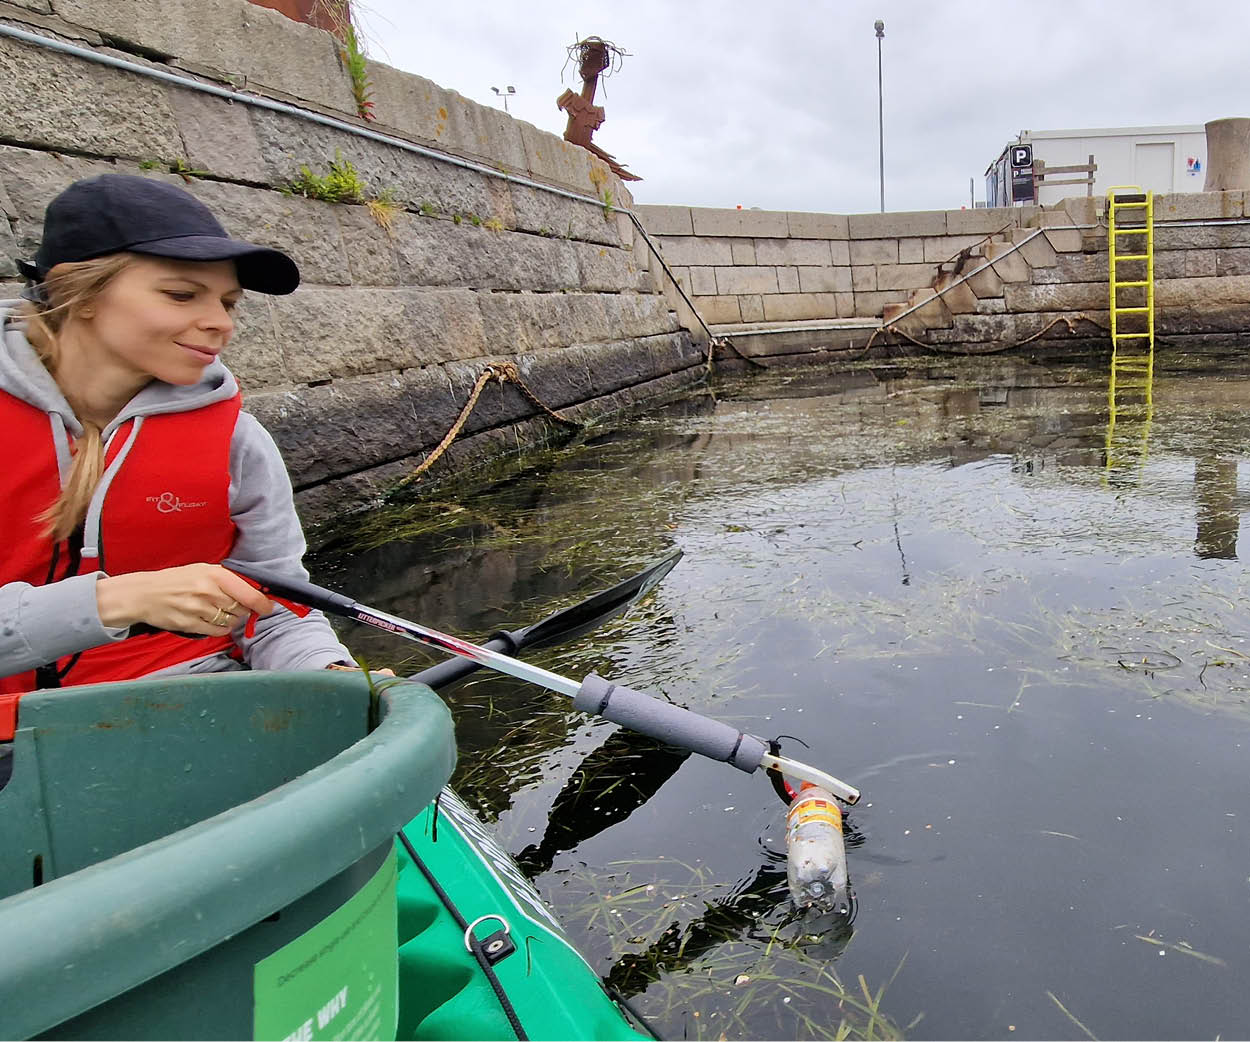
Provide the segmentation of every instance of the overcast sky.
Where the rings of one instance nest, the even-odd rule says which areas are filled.
[[[969,178],[984,200],[984,170],[1020,130],[1196,124],[1227,116],[1250,116],[1250,4],[1241,0],[1148,0],[1132,5],[1091,0],[928,0],[754,0],[616,1],[464,0],[434,6],[414,0],[353,0],[371,57],[433,80],[478,102],[502,106],[490,87],[515,86],[510,112],[545,130],[562,135],[566,117],[554,104],[564,87],[581,88],[572,62],[565,70],[566,48],[580,36],[598,35],[630,52],[596,97],[608,114],[594,141],[646,179],[631,186],[637,202],[833,212],[867,212],[879,209],[877,55],[874,20],[883,19],[885,201],[887,210],[954,208],[969,203]],[[1112,63],[1114,48],[1129,58]]]

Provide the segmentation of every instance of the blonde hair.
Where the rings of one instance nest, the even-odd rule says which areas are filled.
[[[55,380],[61,360],[61,335],[67,321],[92,304],[109,282],[134,261],[131,254],[120,253],[85,261],[61,263],[50,269],[41,286],[43,300],[22,301],[16,315],[25,322],[25,336]],[[43,534],[55,541],[65,539],[82,523],[104,468],[104,454],[100,426],[82,419],[83,434],[72,446],[73,460],[67,480],[57,500],[34,519],[44,525]],[[70,401],[70,405],[77,411],[77,403]]]

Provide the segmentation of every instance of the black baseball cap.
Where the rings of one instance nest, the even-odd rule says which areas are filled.
[[[290,294],[301,281],[296,263],[282,251],[231,238],[206,205],[184,190],[161,181],[134,175],[103,174],[75,182],[58,195],[46,209],[42,241],[33,262],[17,261],[23,276],[36,283],[43,282],[49,270],[59,263],[84,261],[122,251],[188,261],[234,260],[241,287],[267,294]]]

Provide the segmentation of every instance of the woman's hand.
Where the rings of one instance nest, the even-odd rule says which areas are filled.
[[[107,627],[123,628],[142,623],[164,630],[213,636],[226,636],[238,622],[251,614],[266,615],[275,610],[273,602],[237,575],[222,566],[199,563],[179,567],[101,577],[95,586],[100,620]]]
[[[361,667],[356,664],[350,664],[343,662],[329,663],[328,665],[323,668],[330,670],[351,671],[361,671]],[[390,677],[396,677],[394,671],[388,668],[381,669],[370,669],[370,674]]]

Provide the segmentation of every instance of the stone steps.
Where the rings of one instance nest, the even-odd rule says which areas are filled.
[[[906,302],[884,304],[880,324],[919,343],[931,338],[948,342],[955,333],[973,334],[983,326],[986,341],[1001,336],[1004,329],[1003,315],[1010,310],[1006,299],[1014,290],[1055,281],[1053,272],[1063,255],[1080,254],[1083,244],[1081,233],[1066,210],[1059,208],[1054,212],[1044,212],[1033,219],[1032,227],[1010,227],[966,248],[950,260],[937,264],[932,286],[912,292]],[[1051,269],[1052,275],[1038,279],[1035,273]]]

